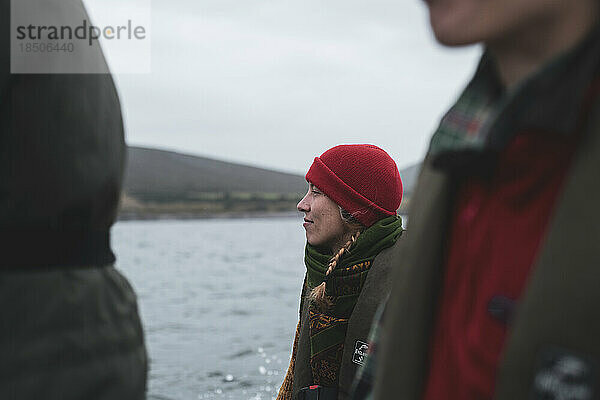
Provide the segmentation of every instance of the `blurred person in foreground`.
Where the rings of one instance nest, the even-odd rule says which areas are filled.
[[[305,261],[306,273],[301,296],[299,321],[293,346],[290,364],[277,398],[279,400],[347,400],[356,369],[363,363],[368,346],[367,337],[376,308],[388,297],[391,283],[390,249],[403,233],[402,220],[396,213],[402,199],[402,182],[395,162],[384,150],[373,145],[354,144],[334,146],[315,159],[306,176],[309,186],[308,192],[296,207],[304,214],[304,226],[306,233]]]
[[[411,235],[397,245],[394,285],[381,328],[375,375],[374,399],[464,399],[564,399],[579,400],[600,398],[600,330],[600,218],[597,210],[600,203],[600,40],[598,0],[427,0],[432,28],[438,41],[450,47],[482,42],[485,50],[473,79],[443,119],[431,142],[409,210]]]
[[[135,295],[127,280],[113,267],[115,257],[110,248],[109,230],[115,219],[121,186],[125,152],[122,121],[118,96],[110,74],[10,74],[9,0],[1,0],[0,6],[0,242],[2,247],[0,269],[0,399],[50,399],[84,399],[89,400],[144,399],[146,389],[147,359]],[[56,12],[64,13],[65,20],[79,23],[86,17],[83,6],[78,2],[62,2]]]

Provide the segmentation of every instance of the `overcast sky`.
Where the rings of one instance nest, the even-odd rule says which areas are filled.
[[[428,24],[426,10],[421,1],[413,0],[301,0],[179,0],[163,1],[153,0],[151,10],[151,74],[120,74],[115,76],[123,107],[128,143],[177,151],[303,174],[317,154],[338,143],[373,143],[386,149],[401,168],[422,160],[432,132],[440,118],[473,73],[480,52],[479,48],[446,49],[435,43]],[[132,8],[145,6],[148,0],[85,0],[93,22],[105,19],[115,20],[127,15]]]

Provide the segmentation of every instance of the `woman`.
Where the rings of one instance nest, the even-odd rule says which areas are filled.
[[[306,176],[309,186],[308,192],[296,207],[305,214],[304,225],[306,232],[305,264],[307,269],[301,297],[300,318],[295,337],[290,365],[278,396],[278,400],[297,399],[309,399],[334,400],[347,398],[356,368],[363,363],[365,354],[368,349],[367,338],[373,316],[379,304],[385,300],[389,291],[389,249],[402,233],[402,220],[396,214],[402,195],[402,184],[396,164],[384,150],[374,145],[357,144],[335,146],[315,159]]]

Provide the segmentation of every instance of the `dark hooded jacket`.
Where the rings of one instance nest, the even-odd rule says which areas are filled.
[[[0,0],[0,244],[0,302],[3,308],[0,319],[0,399],[141,399],[145,397],[147,362],[142,329],[138,314],[135,294],[127,281],[113,266],[115,259],[110,247],[109,232],[115,219],[121,187],[125,153],[123,126],[118,96],[110,74],[10,74],[10,0]],[[75,25],[87,18],[81,1],[56,3],[53,9]],[[97,46],[96,57],[107,68],[101,52]]]

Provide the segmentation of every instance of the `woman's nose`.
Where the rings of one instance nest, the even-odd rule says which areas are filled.
[[[308,194],[304,196],[297,205],[297,210],[301,212],[306,212],[310,211],[310,205],[307,199]]]

